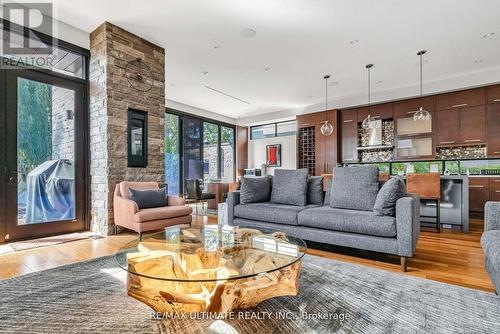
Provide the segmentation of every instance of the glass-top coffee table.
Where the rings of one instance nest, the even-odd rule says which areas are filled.
[[[120,267],[127,271],[127,286],[129,295],[145,303],[158,312],[218,312],[225,313],[233,310],[250,308],[267,299],[279,296],[298,294],[298,282],[302,258],[306,249],[304,241],[297,238],[289,237],[285,233],[229,226],[207,225],[203,227],[172,227],[139,240],[133,241],[118,251],[116,259]]]

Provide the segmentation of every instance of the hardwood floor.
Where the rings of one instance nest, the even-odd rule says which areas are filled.
[[[484,256],[479,242],[483,227],[483,221],[479,219],[471,219],[470,234],[463,234],[459,232],[444,231],[440,233],[422,231],[418,242],[415,256],[408,261],[408,273],[401,273],[398,257],[375,253],[333,248],[335,251],[309,248],[307,252],[313,255],[371,267],[399,273],[492,292],[494,288],[484,268]],[[127,233],[95,240],[87,239],[50,246],[0,255],[0,279],[12,277],[98,257],[113,254],[123,245],[136,238],[137,234]],[[211,216],[196,216],[193,224],[216,224],[218,218]]]

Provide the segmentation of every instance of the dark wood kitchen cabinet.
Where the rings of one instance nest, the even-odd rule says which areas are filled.
[[[479,106],[471,107],[466,107],[460,108],[460,142],[467,145],[472,144],[480,144],[486,142],[486,114],[484,104]]]
[[[358,142],[358,126],[357,109],[350,109],[341,111],[339,116],[340,118],[339,122],[341,143],[341,161],[345,163],[350,163],[358,161],[358,154],[357,150]]]
[[[437,96],[437,110],[445,110],[449,109],[467,107],[484,105],[486,101],[486,97],[485,88],[475,88],[477,89],[472,89],[454,92],[449,93],[441,94]]]
[[[309,113],[311,114],[307,114],[297,115],[296,118],[297,126],[299,129],[302,128],[312,127],[315,126],[315,114],[313,113]]]
[[[374,105],[370,107],[367,106],[363,107],[357,108],[357,118],[358,122],[362,122],[369,114],[372,118],[384,120],[391,119],[394,117],[394,103],[384,103],[382,104]]]
[[[455,109],[450,109],[448,110],[443,110],[436,113],[436,145],[441,146],[456,145],[460,140],[460,111]]]
[[[421,99],[419,98],[414,98],[412,99],[394,102],[394,116],[408,116],[413,115],[414,112],[418,110],[422,107],[426,110],[430,112],[435,112],[435,96],[428,96]]]
[[[338,133],[337,124],[337,110],[330,110],[328,111],[315,113],[316,150],[315,155],[316,156],[315,175],[327,174],[331,174],[333,169],[337,162],[337,131]],[[321,133],[321,127],[327,119],[333,126],[333,133],[327,137]]]
[[[476,212],[483,212],[485,203],[489,200],[490,196],[489,183],[490,182],[488,177],[469,177],[469,210]]]
[[[479,106],[454,108],[436,111],[436,134],[437,146],[457,146],[486,144],[486,109],[484,105]]]
[[[487,105],[486,117],[487,137],[487,156],[490,157],[500,158],[500,103],[496,103]]]
[[[486,103],[488,104],[492,104],[499,103],[500,105],[500,85],[494,85],[496,86],[491,86],[486,88]]]

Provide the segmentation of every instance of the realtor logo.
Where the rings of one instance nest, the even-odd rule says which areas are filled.
[[[36,54],[38,56],[51,54],[52,47],[42,42],[37,31],[41,31],[47,35],[52,36],[53,23],[52,18],[53,3],[27,3],[2,1],[3,17],[3,24],[2,35],[3,33],[2,51],[3,55],[22,55],[27,56]],[[24,36],[14,33],[11,27],[11,23],[24,27]]]

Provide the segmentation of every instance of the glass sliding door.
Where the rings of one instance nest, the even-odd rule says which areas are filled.
[[[173,195],[178,195],[181,193],[180,164],[180,117],[177,115],[166,113],[165,122],[165,178],[168,189],[168,194]]]
[[[219,146],[219,126],[215,124],[207,122],[204,122],[203,129],[204,129],[203,136],[203,147],[204,169],[204,181],[207,182],[211,180],[215,180],[219,178],[218,168]]]
[[[225,126],[221,126],[221,135],[220,158],[220,171],[221,179],[225,182],[233,182],[235,173],[235,151],[234,146],[235,132],[234,128],[227,127]]]
[[[7,212],[6,239],[15,239],[80,230],[84,229],[84,166],[83,155],[85,150],[83,141],[84,107],[84,97],[85,85],[68,80],[29,70],[6,70],[6,141],[7,193],[16,195],[7,197]]]

